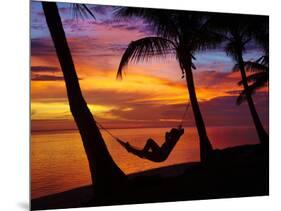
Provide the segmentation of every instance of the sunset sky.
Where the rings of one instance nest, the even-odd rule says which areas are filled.
[[[174,55],[161,59],[157,58],[146,62],[136,64],[130,63],[122,80],[116,80],[116,73],[123,52],[131,41],[150,35],[154,35],[150,25],[138,18],[127,20],[118,20],[113,16],[114,7],[106,6],[89,5],[96,17],[96,21],[90,18],[74,19],[70,4],[58,3],[59,9],[65,31],[75,64],[83,94],[96,120],[101,122],[107,127],[116,128],[139,127],[169,127],[176,126],[183,114],[186,104],[189,100],[185,80],[181,78],[181,72]],[[32,2],[31,9],[31,100],[32,130],[75,129],[73,120],[69,110],[64,81],[47,26],[40,2]],[[194,72],[196,90],[201,110],[207,126],[253,126],[252,120],[246,102],[239,106],[235,104],[237,94],[241,88],[236,84],[240,79],[239,72],[232,72],[234,61],[224,53],[222,48],[196,54],[195,64],[197,68]],[[268,89],[264,88],[255,94],[254,100],[259,114],[266,128],[268,127]],[[245,60],[253,60],[261,57],[261,51],[255,46],[251,44],[244,56]],[[185,126],[194,126],[193,114],[190,109],[185,121]]]

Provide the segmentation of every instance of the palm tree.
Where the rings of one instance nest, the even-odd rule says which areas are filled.
[[[125,175],[115,163],[109,153],[102,136],[93,116],[90,111],[84,98],[83,98],[75,68],[65,34],[59,13],[56,3],[52,2],[42,2],[42,4],[46,20],[54,45],[64,77],[67,93],[70,109],[80,133],[89,164],[93,186],[96,193],[100,195],[110,193],[114,187],[123,183],[126,179]]]
[[[261,27],[261,23],[265,20],[263,16],[241,15],[221,14],[217,14],[212,17],[211,25],[216,32],[220,33],[220,35],[224,37],[226,43],[225,50],[227,54],[232,57],[237,64],[233,67],[240,70],[242,80],[241,82],[244,88],[243,93],[248,103],[249,108],[254,122],[257,133],[261,144],[268,144],[268,135],[265,130],[262,124],[255,107],[251,94],[251,88],[248,83],[249,77],[247,80],[246,72],[247,64],[243,58],[243,54],[247,48],[247,44],[254,41],[256,34],[256,29]],[[249,68],[249,62],[248,65]]]
[[[255,61],[246,61],[245,63],[245,67],[246,71],[251,72],[251,74],[247,76],[247,83],[251,83],[248,88],[250,88],[248,90],[251,95],[255,93],[255,91],[267,85],[268,85],[269,77],[269,29],[268,25],[269,21],[268,17],[263,17],[263,18],[259,23],[255,29],[253,31],[253,37],[256,42],[261,48],[264,54]],[[246,100],[246,93],[243,89],[237,99],[237,104],[241,104],[242,102]],[[243,85],[243,84],[242,80],[238,82],[239,85]],[[239,70],[238,66],[234,67],[235,70]]]
[[[176,11],[176,12],[164,10],[135,8],[119,8],[116,12],[117,17],[140,17],[146,20],[156,32],[157,36],[147,37],[134,41],[129,44],[122,57],[118,70],[117,76],[122,77],[123,70],[129,61],[136,61],[136,62],[156,56],[164,57],[169,54],[173,54],[175,55],[181,69],[184,78],[185,75],[190,100],[194,115],[200,143],[200,158],[203,163],[208,160],[213,150],[212,146],[207,135],[205,125],[199,106],[196,94],[192,71],[196,68],[193,62],[195,60],[194,53],[200,50],[204,50],[207,48],[214,47],[220,40],[218,36],[211,35],[208,31],[208,16],[205,14],[193,12]]]

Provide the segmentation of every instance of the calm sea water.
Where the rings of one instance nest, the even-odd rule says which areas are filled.
[[[90,184],[91,182],[87,161],[78,131],[57,131],[53,132],[40,132],[32,133],[31,166],[31,191],[32,198],[36,198],[42,196],[64,191],[81,186]],[[172,152],[167,160],[162,163],[156,163],[139,158],[129,153],[111,138],[108,134],[103,132],[103,136],[110,152],[113,158],[120,168],[127,174],[169,165],[199,160],[199,147],[197,134],[195,128],[185,128],[185,133]],[[236,127],[212,127],[207,129],[209,137],[215,149],[244,144],[254,144],[259,142],[255,132],[254,128]],[[129,141],[133,146],[142,147],[150,136],[161,145],[164,140],[164,134],[169,128],[148,128],[143,129],[112,129],[111,132],[122,139]]]

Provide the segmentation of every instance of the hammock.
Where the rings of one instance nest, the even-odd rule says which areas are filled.
[[[177,128],[172,128],[170,132],[171,133],[167,133],[166,134],[166,139],[165,143],[160,147],[151,139],[149,139],[143,149],[139,149],[136,147],[130,145],[129,142],[126,142],[122,140],[113,134],[106,128],[96,121],[100,128],[106,131],[109,135],[129,152],[141,158],[142,158],[155,162],[162,162],[166,160],[180,138],[183,134],[184,133],[184,129],[182,127],[183,121],[189,107],[189,103],[187,105],[182,118],[180,124]],[[167,142],[167,138],[169,143],[170,143],[168,146]],[[170,136],[168,138],[167,134]]]
[[[167,144],[167,139],[166,141],[161,147],[157,145],[157,143],[153,141],[155,140],[149,139],[146,143],[146,144],[143,149],[139,149],[135,147],[130,145],[129,142],[125,142],[119,139],[116,140],[129,152],[141,158],[149,160],[155,162],[162,162],[166,160],[172,151],[178,141],[184,132],[184,128],[173,128],[172,127],[170,135],[173,131],[173,136],[168,140],[170,144]]]

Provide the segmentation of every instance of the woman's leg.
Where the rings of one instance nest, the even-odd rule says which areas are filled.
[[[150,148],[151,150],[151,152],[157,152],[161,152],[161,149],[158,145],[154,140],[150,138],[150,139],[147,140],[146,144],[143,149],[142,151],[145,153],[148,152],[150,152]]]
[[[156,162],[161,162],[165,160],[165,158],[162,152],[160,147],[158,146],[156,142],[155,142],[151,139],[149,139],[146,144],[142,150],[137,149],[128,144],[125,146],[128,152],[129,152],[141,158],[143,158]],[[151,148],[151,152],[150,150]]]

